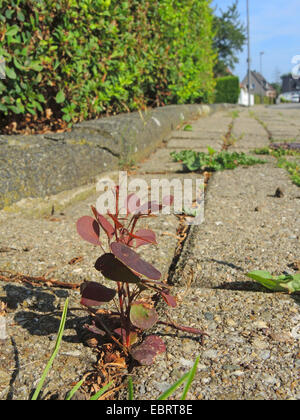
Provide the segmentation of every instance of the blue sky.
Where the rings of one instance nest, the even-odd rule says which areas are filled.
[[[250,15],[251,65],[251,69],[260,71],[260,52],[263,51],[262,64],[263,74],[269,82],[276,81],[276,73],[282,74],[290,72],[293,66],[291,62],[293,56],[300,55],[300,0],[249,0]],[[239,61],[233,72],[243,79],[247,71],[247,46],[245,45],[244,52],[238,55]],[[212,0],[212,6],[218,9],[226,10],[228,6],[232,4],[235,0]],[[246,8],[246,0],[239,0],[239,8],[241,21],[246,25],[247,21]]]

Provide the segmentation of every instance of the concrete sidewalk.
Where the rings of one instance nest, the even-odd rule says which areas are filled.
[[[292,184],[285,170],[277,168],[272,157],[268,164],[215,173],[209,183],[209,188],[206,195],[205,220],[202,225],[192,227],[172,279],[175,293],[180,303],[178,308],[167,311],[176,324],[203,328],[208,334],[202,347],[197,339],[181,332],[177,333],[170,329],[156,328],[167,344],[167,351],[154,366],[134,370],[134,380],[137,399],[153,399],[165,390],[193,365],[194,360],[200,355],[198,370],[188,398],[193,399],[300,399],[299,370],[300,364],[299,341],[300,324],[299,297],[276,293],[270,293],[245,277],[245,273],[257,269],[263,269],[275,274],[292,271],[293,262],[299,260],[300,214],[299,188]],[[200,151],[208,145],[216,149],[220,144],[220,135],[225,133],[230,116],[227,112],[216,114],[207,120],[202,120],[193,124],[193,131],[182,140],[177,132],[166,146],[171,149],[192,148]],[[249,114],[248,110],[240,110],[239,117],[234,120],[233,132],[236,138],[242,137],[228,150],[250,152],[255,148],[269,146],[268,136],[262,125]],[[285,130],[292,117],[289,112],[280,116],[281,126],[273,112],[259,107],[255,111],[261,118],[267,115],[270,129]],[[284,192],[284,197],[278,199],[273,195],[279,186]],[[292,134],[296,135],[300,125],[296,119]],[[173,395],[175,400],[181,396],[179,391]],[[167,153],[163,165],[167,166]],[[161,312],[167,308],[161,304]],[[271,124],[276,118],[276,125]]]
[[[246,272],[256,269],[265,269],[273,273],[294,272],[291,264],[299,260],[299,220],[300,190],[291,182],[286,170],[277,168],[275,159],[268,157],[268,164],[215,173],[210,179],[206,199],[204,224],[191,228],[175,270],[173,265],[178,221],[174,215],[162,216],[150,220],[149,226],[157,232],[159,246],[143,247],[142,256],[163,272],[164,279],[169,277],[179,304],[177,308],[166,310],[177,324],[202,328],[209,334],[202,347],[195,336],[160,326],[150,330],[160,334],[167,346],[167,352],[157,357],[155,364],[149,367],[137,367],[132,372],[136,399],[154,399],[193,365],[194,360],[200,355],[199,367],[188,398],[193,399],[300,399],[299,372],[300,363],[299,334],[300,316],[298,296],[270,293],[244,276]],[[50,271],[52,276],[58,280],[77,283],[86,280],[101,280],[92,266],[99,255],[98,249],[80,240],[75,229],[76,220],[81,216],[90,213],[89,205],[95,203],[97,195],[86,190],[85,198],[79,194],[72,204],[68,191],[64,196],[56,197],[54,214],[34,211],[38,206],[39,201],[26,202],[23,214],[0,212],[1,250],[0,269],[38,276]],[[0,399],[27,399],[33,385],[37,382],[49,357],[59,322],[59,315],[54,312],[61,309],[68,294],[71,308],[79,308],[79,292],[60,290],[46,285],[40,288],[0,281],[0,299],[8,304],[8,339],[0,345]],[[208,145],[219,151],[231,124],[234,138],[238,139],[228,150],[246,151],[269,145],[268,133],[258,120],[265,118],[270,128],[279,133],[291,125],[293,110],[281,111],[282,116],[262,106],[252,110],[260,118],[256,119],[245,109],[219,111],[208,117],[190,121],[193,131],[174,130],[165,146],[156,150],[148,160],[132,169],[130,176],[148,179],[168,177],[198,177],[200,174],[183,174],[181,164],[172,162],[170,151],[188,149],[206,151]],[[61,398],[74,382],[95,364],[97,354],[90,348],[84,347],[78,334],[87,318],[85,312],[70,310],[62,347],[49,376],[44,395]],[[165,319],[165,305],[159,302],[158,309],[161,319]],[[75,265],[67,264],[71,259],[82,255],[82,261]],[[279,186],[285,195],[279,199],[273,195]],[[294,121],[293,136],[300,129],[300,125],[294,117]],[[120,399],[127,399],[125,390],[118,395]],[[117,171],[108,175],[118,177]]]

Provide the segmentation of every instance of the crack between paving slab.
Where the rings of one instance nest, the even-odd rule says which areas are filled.
[[[171,285],[172,287],[173,283],[172,280],[175,274],[177,267],[178,262],[180,258],[186,242],[190,232],[191,226],[186,224],[186,222],[184,222],[184,218],[180,219],[179,218],[179,223],[176,234],[177,236],[182,238],[181,240],[179,239],[178,241],[175,249],[173,258],[169,267],[167,280],[167,284]]]
[[[263,128],[267,134],[268,138],[270,142],[273,142],[273,135],[272,133],[267,126],[265,122],[258,117],[254,112],[250,112],[249,110],[249,113],[250,117],[254,118]]]
[[[230,124],[229,124],[227,133],[223,137],[223,142],[221,150],[227,151],[225,150],[227,150],[235,144],[238,139],[233,136],[233,132],[234,124],[236,118],[233,118]]]

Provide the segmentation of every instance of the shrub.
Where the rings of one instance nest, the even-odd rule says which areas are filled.
[[[260,104],[271,105],[275,103],[275,99],[271,97],[265,96],[263,96],[263,101],[260,94],[255,94],[255,104]]]
[[[214,85],[212,72],[215,56],[212,50],[212,11],[207,0],[154,0],[150,2],[146,0],[42,0],[2,0],[0,7],[0,55],[6,60],[6,79],[0,81],[0,121],[6,121],[18,115],[18,119],[47,115],[62,117],[67,123],[95,117],[103,113],[117,113],[149,106],[176,103],[187,103],[212,100]]]
[[[237,103],[239,98],[240,90],[239,78],[235,76],[224,76],[226,77],[221,77],[217,79],[216,86],[216,97],[215,102],[218,103]]]

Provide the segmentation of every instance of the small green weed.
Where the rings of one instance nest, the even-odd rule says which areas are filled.
[[[289,293],[300,292],[300,274],[288,275],[272,276],[269,272],[261,270],[256,270],[258,271],[253,271],[246,274],[246,276],[258,282],[267,288],[273,291],[279,291],[277,292],[284,291]]]
[[[239,110],[233,110],[230,114],[230,115],[233,119],[237,119],[238,118],[240,114]]]
[[[277,160],[277,165],[278,167],[286,169],[290,175],[292,182],[296,185],[300,187],[300,164],[299,160],[294,161],[290,161],[285,158],[285,156],[299,156],[300,152],[297,150],[292,150],[281,148],[274,149],[266,147],[265,148],[261,148],[253,150],[256,155],[269,155],[275,157]]]
[[[234,169],[239,166],[250,166],[256,164],[262,164],[267,162],[260,159],[242,153],[222,151],[218,153],[211,148],[209,148],[209,153],[199,152],[191,150],[186,150],[178,152],[172,152],[171,155],[174,161],[182,162],[185,170],[192,171],[219,171],[229,169]]]
[[[284,148],[279,147],[275,149],[267,147],[263,147],[265,148],[258,148],[253,150],[252,153],[256,154],[257,155],[269,155],[273,156],[277,158],[283,156],[296,156],[300,154],[300,152],[297,150],[286,149]]]
[[[189,124],[188,124],[184,126],[183,131],[193,131],[193,129],[191,125]]]
[[[252,153],[253,153],[257,155],[270,155],[270,152],[272,150],[268,147],[265,147],[261,148],[257,148],[252,151]]]
[[[294,161],[289,161],[283,157],[282,157],[280,158],[279,158],[277,163],[278,167],[286,169],[290,175],[292,182],[296,185],[300,187],[300,162]]]
[[[242,140],[245,134],[246,133],[243,133],[237,137],[231,131],[230,134],[226,136],[222,136],[223,142],[223,150],[228,150],[228,148],[235,145],[238,141]]]

